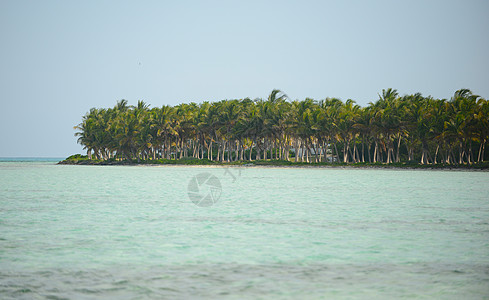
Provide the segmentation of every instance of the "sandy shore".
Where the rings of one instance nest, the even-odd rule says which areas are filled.
[[[249,166],[235,165],[167,165],[160,165],[142,164],[138,164],[133,166],[144,167],[148,166],[157,167],[174,167],[205,168],[219,168],[223,169],[228,168],[234,168],[269,169],[332,169],[355,170],[381,170],[404,171],[445,171],[468,172],[489,172],[489,169],[461,168],[431,168],[427,167],[423,168],[403,167],[393,167],[385,166],[387,167],[365,166],[282,166],[260,165]]]
[[[110,163],[106,164],[90,163],[75,163],[67,161],[62,161],[57,164],[64,165],[78,165],[101,166],[122,166],[145,167],[176,167],[183,168],[181,167],[190,168],[247,168],[270,169],[312,169],[310,168],[319,169],[333,169],[356,170],[404,170],[439,171],[488,172],[489,168],[482,168],[459,166],[421,166],[417,165],[413,166],[397,166],[381,165],[377,166],[367,165],[264,165],[251,163],[242,165],[224,164],[207,165],[207,164],[198,165],[184,164],[162,164],[140,163]]]

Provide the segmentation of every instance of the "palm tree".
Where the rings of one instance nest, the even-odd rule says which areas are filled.
[[[476,133],[476,138],[480,144],[477,162],[480,162],[484,160],[485,145],[489,139],[489,101],[482,98],[478,99],[478,108],[475,113],[474,117],[477,125],[474,129]]]
[[[356,134],[354,130],[354,126],[356,117],[360,108],[359,106],[355,104],[355,101],[348,99],[345,104],[341,108],[338,116],[338,120],[336,124],[338,131],[338,135],[340,139],[343,143],[343,162],[345,163],[350,161],[355,161],[355,155],[356,145],[354,145],[354,150],[352,153],[350,148],[350,144],[355,142]]]

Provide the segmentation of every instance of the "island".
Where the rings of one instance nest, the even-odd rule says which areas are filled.
[[[184,103],[174,106],[167,105],[152,108],[141,99],[136,106],[130,106],[126,100],[121,100],[112,108],[92,108],[75,128],[78,141],[87,151],[86,155],[72,155],[59,164],[115,165],[140,164],[224,165],[269,166],[301,166],[440,168],[488,169],[489,161],[484,149],[489,136],[489,101],[465,89],[457,90],[451,99],[436,99],[430,96],[426,97],[419,93],[401,96],[394,88],[381,91],[378,99],[363,108],[350,99],[344,102],[336,98],[291,100],[279,90],[273,90],[267,99],[237,99],[214,102]]]

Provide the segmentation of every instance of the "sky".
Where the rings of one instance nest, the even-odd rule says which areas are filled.
[[[106,1],[54,1],[0,0],[0,157],[66,157],[72,154],[85,152],[76,140],[74,127],[92,107],[113,107],[118,100],[125,99],[134,106],[140,99],[154,107],[184,103],[247,98],[266,98],[273,89],[280,89],[292,100],[310,98],[319,100],[328,97],[354,100],[362,107],[377,99],[382,89],[395,88],[402,95],[420,92],[424,95],[449,99],[459,88],[468,88],[478,95],[489,99],[489,1],[414,0],[274,1]]]

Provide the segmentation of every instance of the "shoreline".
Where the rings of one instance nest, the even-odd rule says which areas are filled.
[[[340,163],[341,164],[325,163],[307,163],[283,161],[240,161],[227,163],[217,162],[212,162],[205,160],[175,160],[161,161],[157,160],[153,161],[98,161],[97,160],[62,160],[56,164],[61,165],[104,166],[140,166],[167,167],[171,166],[178,167],[196,167],[219,168],[225,168],[229,167],[236,168],[282,168],[295,169],[293,168],[306,169],[314,168],[317,169],[345,169],[350,170],[354,169],[363,170],[383,169],[388,170],[416,170],[439,171],[466,171],[489,172],[489,162],[485,162],[471,165],[445,165],[441,164],[429,165],[399,163],[391,164],[355,163],[348,164]]]

